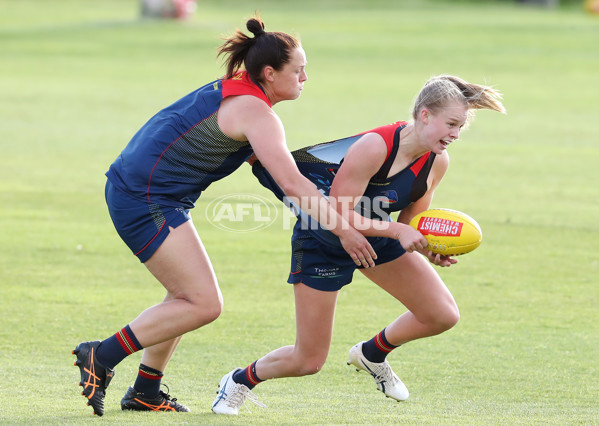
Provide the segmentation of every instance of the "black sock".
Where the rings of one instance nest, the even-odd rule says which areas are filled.
[[[251,364],[245,369],[241,369],[236,372],[233,376],[233,380],[237,383],[247,386],[250,390],[263,381],[265,381],[257,377],[256,370],[256,366],[257,360]]]
[[[398,347],[393,345],[388,342],[385,336],[385,328],[381,332],[368,341],[363,343],[362,347],[362,351],[367,360],[372,362],[379,363],[384,362],[388,354],[393,350]]]
[[[96,355],[97,359],[104,367],[113,368],[127,356],[142,349],[141,345],[128,325],[112,336],[102,341],[97,350]]]
[[[154,369],[143,364],[140,364],[139,369],[138,375],[134,385],[134,389],[138,392],[143,393],[145,397],[150,398],[150,399],[158,396],[163,375],[161,371]]]

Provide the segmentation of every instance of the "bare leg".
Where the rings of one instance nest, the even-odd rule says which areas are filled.
[[[332,337],[335,310],[338,292],[326,292],[315,290],[300,283],[294,285],[296,312],[296,340],[295,345],[282,347],[271,352],[257,361],[256,368],[256,374],[263,380],[285,377],[294,377],[314,374],[321,370],[328,354]]]
[[[162,343],[157,344],[144,349],[142,356],[141,363],[154,369],[164,372],[168,363],[181,339],[183,337],[181,336],[175,338]],[[164,300],[168,300],[173,299],[171,295],[168,293]]]
[[[363,274],[390,294],[403,304],[409,311],[401,315],[386,328],[386,337],[391,344],[398,345],[417,339],[439,334],[454,326],[459,321],[459,311],[453,297],[435,270],[424,257],[416,253],[405,253],[404,255],[393,261],[371,268],[360,270]]]
[[[221,314],[223,301],[214,271],[204,247],[192,223],[189,221],[172,230],[170,234],[154,254],[145,264],[149,271],[162,283],[168,293],[164,301],[143,311],[136,319],[131,322],[130,326],[141,345],[145,348],[144,359],[150,367],[163,371],[181,335],[214,321]]]
[[[213,321],[219,316],[222,309],[222,296],[211,263],[192,223],[188,221],[175,229],[170,228],[170,233],[160,247],[145,264],[151,273],[160,281],[167,291],[167,296],[163,302],[145,310],[135,319],[129,325],[138,342],[146,349],[142,358],[142,363],[159,371],[164,370],[182,334],[193,330]],[[95,361],[95,355],[99,342],[83,342],[72,352],[77,355],[77,364],[81,372],[81,384],[84,388],[83,394],[87,397],[96,414],[102,415],[104,411],[104,391],[111,379],[113,370],[103,366]],[[136,404],[143,404],[134,398],[135,389],[131,388],[122,400],[127,399],[122,407],[136,410],[140,408]],[[190,410],[173,400],[163,399],[165,410],[184,411]]]

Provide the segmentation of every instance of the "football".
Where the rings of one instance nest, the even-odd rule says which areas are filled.
[[[438,208],[427,210],[418,214],[410,220],[410,225],[422,233],[429,243],[428,249],[437,254],[452,256],[458,256],[472,251],[478,247],[482,241],[482,232],[480,227],[474,219],[464,213],[455,210]]]

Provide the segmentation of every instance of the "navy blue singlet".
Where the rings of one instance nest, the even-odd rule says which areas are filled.
[[[355,210],[362,215],[371,219],[390,220],[389,214],[403,209],[423,196],[427,190],[427,179],[435,158],[435,153],[428,152],[394,175],[387,176],[397,154],[400,141],[401,130],[406,126],[407,122],[397,122],[392,124],[380,127],[349,137],[306,147],[292,152],[300,172],[316,185],[323,195],[328,196],[334,178],[343,161],[345,155],[350,146],[367,133],[376,133],[382,136],[387,146],[387,157],[383,165],[371,179],[365,191],[363,199],[367,202],[356,205]],[[299,219],[307,223],[304,229],[310,229],[315,237],[323,242],[339,246],[339,239],[330,232],[323,229],[312,219],[304,214],[299,214]],[[280,200],[284,201],[285,195],[259,162],[254,162],[253,171],[263,186],[271,190]]]
[[[246,72],[241,72],[230,79],[213,81],[185,96],[159,112],[146,123],[134,136],[106,173],[107,177],[116,188],[151,205],[158,205],[188,209],[193,207],[200,194],[213,182],[230,174],[238,168],[253,152],[248,141],[238,141],[228,137],[220,129],[217,122],[217,112],[223,99],[229,96],[240,95],[250,95],[260,98],[270,106],[270,102],[261,88],[250,80]]]

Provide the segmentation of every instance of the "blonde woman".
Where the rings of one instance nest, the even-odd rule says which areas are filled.
[[[459,321],[459,311],[453,297],[431,264],[447,267],[457,262],[455,258],[433,254],[426,250],[427,242],[423,235],[408,225],[412,217],[429,208],[434,193],[449,165],[448,149],[459,137],[461,131],[471,118],[474,109],[488,109],[505,112],[498,92],[487,86],[469,83],[455,76],[444,75],[430,78],[415,100],[411,122],[397,122],[342,139],[301,149],[292,153],[301,172],[309,178],[350,223],[366,236],[378,255],[376,266],[366,269],[356,266],[343,250],[336,237],[300,212],[293,232],[291,269],[288,282],[294,285],[297,331],[295,344],[274,350],[243,369],[238,367],[223,377],[212,409],[215,413],[236,415],[245,398],[256,401],[251,389],[266,379],[310,375],[320,371],[327,357],[332,336],[335,309],[339,291],[352,280],[353,273],[357,269],[408,309],[371,339],[357,344],[350,349],[348,363],[371,374],[379,390],[387,396],[400,401],[408,398],[409,391],[391,368],[386,358],[394,349],[410,341],[439,334],[451,328]],[[290,201],[258,160],[253,165],[254,174],[282,200]],[[393,212],[400,212],[397,221],[390,221],[389,216]]]

